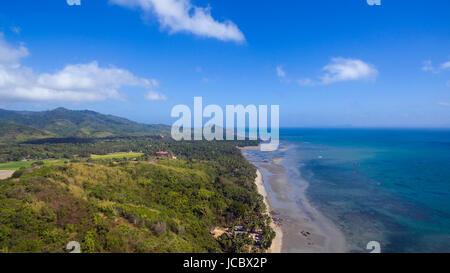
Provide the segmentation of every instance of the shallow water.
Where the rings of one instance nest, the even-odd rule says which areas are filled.
[[[380,241],[382,252],[450,252],[450,130],[379,130],[335,129],[283,129],[280,134],[283,144],[291,147],[288,151],[268,154],[254,153],[264,161],[272,157],[284,157],[283,164],[287,170],[293,195],[305,182],[309,184],[306,194],[311,203],[336,224],[345,234],[349,250],[355,252],[367,252],[366,246],[369,241]]]
[[[346,252],[345,237],[335,224],[327,218],[311,205],[305,195],[305,190],[309,184],[301,177],[299,171],[294,168],[287,168],[283,162],[287,157],[284,152],[280,151],[272,153],[263,152],[252,150],[243,150],[244,156],[260,169],[263,175],[263,180],[264,186],[268,194],[273,219],[279,224],[281,223],[282,237],[282,246],[281,251],[294,253],[301,252]]]

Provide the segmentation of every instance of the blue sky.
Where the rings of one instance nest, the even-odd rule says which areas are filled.
[[[193,105],[193,96],[202,96],[204,104],[280,104],[280,126],[450,127],[450,1],[443,0],[429,1],[381,1],[381,6],[368,6],[365,0],[338,1],[332,0],[305,1],[165,0],[81,0],[81,5],[68,5],[67,0],[41,1],[16,0],[1,2],[0,10],[0,108],[23,110],[44,110],[62,106],[72,109],[89,109],[147,123],[173,123],[169,110],[176,104]]]

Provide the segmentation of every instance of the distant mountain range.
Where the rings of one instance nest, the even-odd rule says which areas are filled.
[[[50,111],[35,112],[27,111],[13,111],[0,109],[0,142],[23,141],[33,139],[63,137],[78,137],[82,138],[97,137],[126,136],[140,136],[170,133],[170,126],[158,124],[152,125],[143,124],[131,121],[127,119],[111,115],[105,115],[93,111],[85,110],[79,111],[62,108],[58,108]]]

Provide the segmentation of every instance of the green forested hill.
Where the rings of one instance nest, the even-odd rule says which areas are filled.
[[[34,167],[25,171],[18,172],[11,178],[0,182],[0,252],[63,252],[67,243],[74,240],[80,242],[83,252],[241,252],[248,251],[249,237],[231,237],[223,236],[217,240],[208,232],[215,226],[231,227],[235,225],[243,225],[252,230],[261,229],[263,233],[262,247],[269,246],[274,234],[268,225],[269,218],[262,213],[265,209],[261,197],[257,193],[251,180],[255,177],[249,171],[249,177],[241,176],[237,178],[229,174],[220,176],[216,168],[206,163],[195,163],[179,160],[167,160],[157,163],[137,162],[123,162],[118,165],[110,163],[67,163],[59,165]],[[263,248],[254,248],[255,252]]]
[[[39,112],[19,112],[0,110],[0,163],[3,167],[17,169],[11,178],[0,181],[0,252],[64,252],[68,241],[79,241],[84,252],[261,252],[269,247],[274,236],[262,197],[257,192],[254,182],[256,169],[242,155],[236,146],[256,145],[258,141],[176,141],[165,135],[171,128],[161,125],[143,125],[117,117],[104,115],[90,111],[75,111],[59,108],[53,111]],[[133,157],[91,156],[118,153],[131,154],[133,150]],[[216,238],[209,232],[216,228],[227,232]],[[245,232],[237,234],[232,229],[236,226],[242,226]],[[166,151],[168,155],[158,156],[157,151]]]
[[[0,110],[0,121],[18,124],[49,132],[59,137],[97,137],[120,136],[130,136],[166,133],[170,133],[170,127],[165,125],[149,125],[137,123],[126,119],[110,115],[105,115],[92,111],[87,110],[79,111],[70,110],[63,108],[58,108],[53,110],[40,112],[20,111]]]
[[[0,121],[0,142],[18,142],[25,141],[33,139],[38,139],[55,137],[55,135],[47,131],[42,130],[34,128],[29,126],[17,124],[10,122]]]

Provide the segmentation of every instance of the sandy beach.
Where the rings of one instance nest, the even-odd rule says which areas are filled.
[[[247,159],[258,168],[256,182],[259,193],[264,196],[264,200],[272,218],[276,217],[277,221],[272,226],[276,233],[276,236],[271,247],[268,252],[277,253],[315,253],[346,252],[346,242],[343,233],[326,217],[311,205],[305,194],[308,184],[306,181],[301,182],[297,181],[296,187],[292,188],[286,169],[282,164],[284,159],[280,157],[273,157],[271,162],[262,162],[251,157]]]
[[[275,231],[276,235],[272,242],[272,244],[270,248],[269,248],[267,252],[270,253],[281,253],[282,244],[282,240],[283,234],[281,228],[276,224],[272,220],[271,225],[272,229]],[[266,190],[264,186],[263,180],[263,176],[259,170],[256,171],[257,175],[255,181],[258,191],[263,197],[264,198],[264,202],[268,211],[269,215],[272,210],[270,205],[270,201]]]

